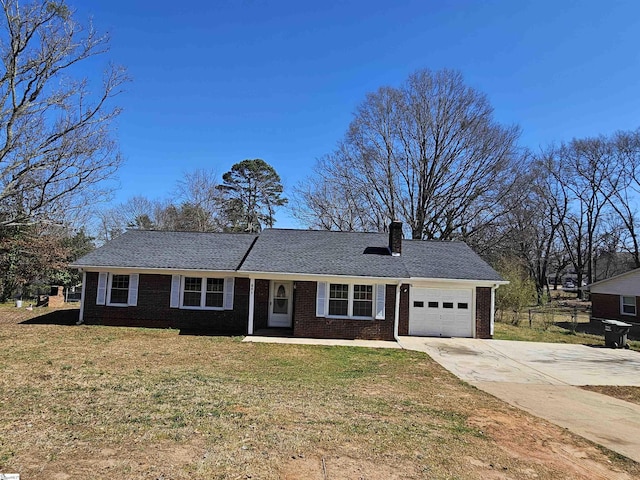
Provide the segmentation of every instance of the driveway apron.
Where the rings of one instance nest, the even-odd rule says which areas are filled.
[[[627,350],[616,350],[579,345],[491,340],[412,337],[399,337],[402,348],[424,352],[461,379],[510,404],[549,421],[634,460],[640,463],[640,405],[577,388],[581,385],[607,385],[640,386],[640,353]]]

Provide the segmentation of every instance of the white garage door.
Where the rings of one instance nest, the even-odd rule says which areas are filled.
[[[454,290],[444,289],[418,288],[411,287],[410,292],[409,335],[455,337],[473,337],[472,300],[472,289],[458,289]]]

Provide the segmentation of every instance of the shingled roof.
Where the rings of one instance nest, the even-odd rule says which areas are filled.
[[[388,238],[386,234],[347,232],[274,229],[267,229],[262,232],[239,270],[246,272],[264,272],[376,277],[407,278],[408,272],[401,258],[391,256],[387,248]]]
[[[198,270],[213,271],[236,271],[257,235],[251,234],[237,234],[130,230],[73,263],[73,267],[107,267]]]
[[[455,279],[503,281],[499,274],[480,257],[467,245],[463,242],[457,241],[438,241],[402,240],[402,258],[411,278]]]
[[[390,278],[458,279],[470,280],[501,281],[501,277],[463,242],[402,240],[402,256],[392,256],[388,249],[388,238],[386,234],[370,233],[275,229],[266,229],[260,235],[242,234],[142,231],[131,230],[75,262],[74,267],[113,267],[136,268],[274,273]]]
[[[386,234],[372,233],[269,229],[262,232],[241,267],[240,271],[253,272],[295,273],[346,276],[409,278],[457,279],[501,281],[501,277],[463,242],[402,240],[402,256],[391,256],[388,249],[388,238]]]

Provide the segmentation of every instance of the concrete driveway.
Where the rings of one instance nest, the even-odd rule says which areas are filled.
[[[579,389],[579,385],[607,385],[640,386],[640,353],[627,350],[617,350],[579,345],[468,339],[448,339],[417,337],[400,337],[400,343],[403,348],[425,352],[444,367],[463,380],[515,406],[556,424],[619,453],[640,463],[640,406],[600,394]]]

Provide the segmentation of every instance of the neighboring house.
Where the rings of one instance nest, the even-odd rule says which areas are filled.
[[[638,312],[638,300],[640,296],[640,269],[637,269],[600,281],[594,283],[588,286],[591,293],[592,309],[591,315],[593,319],[615,319],[628,322],[636,323],[640,322]]]
[[[267,229],[258,235],[238,234],[143,231],[130,231],[76,261],[73,266],[81,270],[84,278],[80,320],[91,324],[167,327],[224,334],[257,334],[272,329],[287,329],[285,333],[298,337],[394,340],[399,335],[447,336],[488,338],[492,337],[495,289],[506,282],[463,242],[402,240],[402,223],[392,221],[389,234],[275,229]]]

